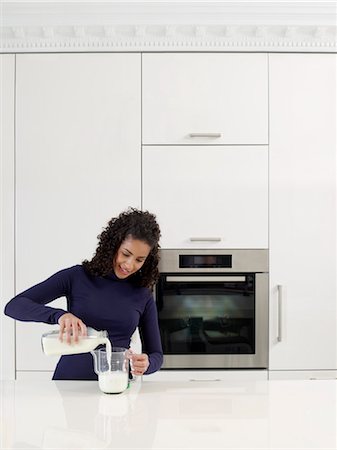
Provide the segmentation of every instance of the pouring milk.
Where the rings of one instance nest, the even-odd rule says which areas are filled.
[[[127,388],[129,379],[129,362],[127,357],[125,348],[112,348],[108,335],[106,331],[98,331],[88,327],[86,336],[79,336],[77,343],[71,335],[71,343],[66,342],[66,334],[64,334],[64,340],[59,340],[59,331],[53,331],[42,335],[42,347],[45,354],[49,356],[54,355],[62,356],[63,355],[77,354],[90,352],[94,359],[94,369],[98,376],[100,390],[105,393],[121,393]],[[101,345],[105,345],[105,349],[100,349],[94,350]]]

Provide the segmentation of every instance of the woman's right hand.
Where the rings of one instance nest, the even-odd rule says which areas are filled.
[[[87,329],[86,325],[82,322],[83,321],[71,313],[64,313],[58,320],[59,326],[60,324],[59,338],[62,343],[63,339],[63,334],[66,333],[66,342],[70,344],[72,342],[71,338],[72,336],[75,343],[78,342],[79,336],[87,336]]]

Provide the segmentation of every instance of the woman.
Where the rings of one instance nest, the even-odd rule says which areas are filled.
[[[132,375],[140,375],[153,373],[161,367],[163,358],[156,307],[151,290],[158,278],[158,258],[160,230],[153,214],[131,208],[110,221],[99,237],[98,247],[91,261],[85,260],[82,264],[61,270],[46,280],[17,295],[6,305],[5,314],[17,320],[41,322],[60,325],[60,339],[65,338],[69,343],[71,334],[76,342],[80,336],[86,335],[87,326],[100,330],[107,330],[112,346],[129,348],[132,333],[139,327],[143,354],[131,354]],[[60,358],[53,376],[54,380],[65,379],[96,380],[97,376],[94,371],[91,353],[84,353],[75,355],[65,355]],[[67,298],[67,311],[46,306],[46,304],[62,296]]]

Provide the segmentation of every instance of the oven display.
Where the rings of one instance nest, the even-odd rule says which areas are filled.
[[[179,255],[179,267],[182,268],[232,268],[232,255]]]

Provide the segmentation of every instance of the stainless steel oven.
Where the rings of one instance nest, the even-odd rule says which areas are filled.
[[[160,278],[156,286],[155,295],[157,306],[160,330],[164,354],[163,368],[169,369],[242,368],[268,368],[268,250],[209,250],[187,249],[181,250],[161,249]]]

